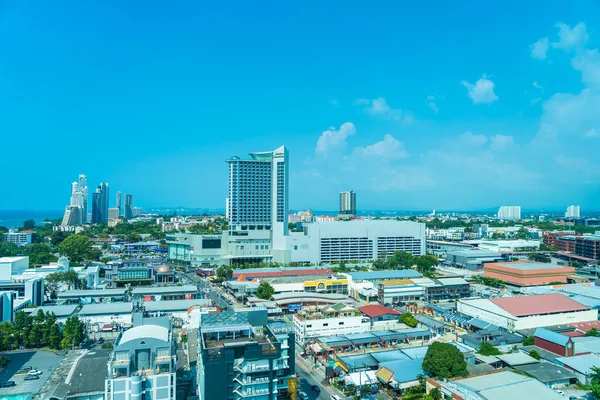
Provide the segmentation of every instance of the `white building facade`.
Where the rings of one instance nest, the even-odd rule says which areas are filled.
[[[304,232],[297,233],[293,232],[288,236],[286,252],[280,257],[283,262],[299,262],[312,263],[346,261],[355,260],[364,261],[380,259],[392,254],[397,250],[406,251],[418,256],[426,254],[425,224],[408,221],[382,220],[355,220],[351,221],[317,222],[304,224]]]
[[[519,206],[501,206],[497,214],[498,219],[505,220],[520,220],[521,218],[521,207]]]
[[[371,329],[371,319],[362,315],[359,311],[350,306],[342,306],[338,304],[334,306],[327,306],[320,309],[307,312],[302,310],[293,315],[293,322],[295,333],[296,342],[303,346],[312,339],[321,336],[329,336],[369,332]],[[339,307],[339,311],[332,310]]]
[[[565,213],[565,217],[568,218],[580,218],[580,207],[579,205],[575,206],[576,205],[572,205],[568,206]]]

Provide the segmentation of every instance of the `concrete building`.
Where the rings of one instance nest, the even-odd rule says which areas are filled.
[[[308,341],[313,338],[324,336],[368,332],[371,324],[370,318],[363,316],[361,312],[354,307],[347,304],[339,303],[334,305],[304,307],[295,314],[293,314],[293,322],[296,336],[296,340],[300,345],[304,345]]]
[[[498,219],[503,220],[520,220],[521,218],[521,207],[519,206],[501,206],[497,214]]]
[[[391,304],[421,300],[431,302],[435,301],[452,300],[471,296],[470,284],[462,278],[453,277],[436,279],[424,278],[413,278],[415,279],[385,281],[381,282],[377,285],[378,293],[378,299],[381,304]]]
[[[490,278],[498,279],[510,284],[521,286],[526,286],[545,285],[558,282],[563,283],[567,283],[567,278],[575,273],[575,268],[571,267],[547,263],[531,262],[520,261],[518,262],[486,263],[484,266],[484,276]]]
[[[464,268],[471,271],[480,270],[483,268],[484,263],[500,261],[506,258],[498,252],[493,251],[475,250],[460,250],[458,251],[448,251],[446,254],[446,262],[452,266],[460,268]]]
[[[226,161],[229,165],[229,194],[226,204],[226,212],[229,224],[229,231],[226,256],[232,264],[243,262],[271,261],[275,249],[281,250],[285,248],[285,238],[288,233],[288,217],[289,211],[288,192],[289,170],[288,150],[282,146],[271,152],[250,153],[251,159],[243,160],[236,156]]]
[[[131,194],[125,194],[124,198],[123,213],[124,218],[129,219],[133,218],[134,217],[133,212],[133,195]]]
[[[101,183],[96,189],[92,196],[92,223],[108,223],[108,212],[109,188],[108,183]]]
[[[478,242],[477,247],[482,250],[486,251],[501,252],[519,252],[537,250],[539,249],[541,242],[537,240],[482,240]]]
[[[576,218],[580,218],[580,207],[579,205],[575,206],[576,205],[571,205],[566,208],[565,217],[566,218],[570,218],[574,219]]]
[[[534,337],[534,345],[543,349],[564,357],[569,357],[575,355],[573,341],[571,337],[545,328],[540,327],[535,330]]]
[[[427,240],[427,254],[433,254],[439,257],[445,258],[447,252],[452,251],[469,250],[474,248],[474,246],[470,244],[452,242],[436,240]]]
[[[339,218],[344,219],[353,219],[356,215],[356,193],[352,191],[344,191],[340,193]]]
[[[587,258],[596,260],[600,260],[600,235],[588,235],[584,236],[576,237],[576,247],[575,251],[576,255]]]
[[[172,333],[171,321],[166,318],[145,319],[138,313],[134,327],[120,334],[114,344],[114,349],[108,363],[108,376],[105,383],[105,399],[124,400],[154,399],[159,400],[176,400],[176,348]]]
[[[560,357],[556,359],[555,363],[560,366],[567,368],[569,370],[574,372],[580,382],[584,384],[591,384],[591,376],[593,373],[592,367],[600,368],[600,357],[593,354],[586,354],[584,355],[579,355],[571,357]]]
[[[121,288],[119,289],[106,289],[84,290],[71,290],[61,291],[57,293],[57,305],[70,304],[80,304],[103,303],[110,303],[127,301],[128,293],[127,288]]]
[[[484,299],[460,299],[457,303],[457,311],[462,314],[482,320],[511,331],[564,324],[596,320],[598,316],[598,310],[592,309],[577,302],[562,294],[544,294],[539,295]]]
[[[32,243],[32,239],[34,232],[32,231],[21,231],[20,233],[18,229],[9,229],[9,232],[3,234],[3,241],[5,242],[12,243],[18,246],[26,246]]]
[[[166,235],[166,240],[168,247],[168,259],[190,262],[190,266],[194,268],[199,268],[209,266],[218,266],[226,263],[223,257],[225,255],[226,235],[219,234],[211,235],[204,235],[184,233],[170,233]]]
[[[111,330],[118,327],[128,327],[132,325],[132,319],[133,305],[130,301],[125,303],[112,303],[90,304],[86,304],[79,310],[78,315],[80,320],[86,323],[89,328],[94,331],[100,331],[107,325],[109,325]]]
[[[251,397],[262,400],[285,400],[288,395],[288,381],[295,373],[295,347],[294,330],[290,325],[281,321],[268,322],[266,309],[245,312],[229,312],[201,315],[200,332],[198,339],[198,364],[197,368],[198,396],[200,400],[239,400]]]
[[[115,220],[119,219],[120,209],[115,207],[116,208],[109,208],[108,211],[108,219],[111,220]]]
[[[29,256],[21,256],[19,257],[0,257],[0,281],[11,281],[13,275],[21,275],[24,271],[28,269],[29,265]]]
[[[164,286],[142,287],[137,287],[132,290],[132,299],[138,299],[142,298],[145,301],[181,300],[188,300],[195,299],[198,294],[198,289],[195,285],[187,284],[188,285],[176,286]]]
[[[398,250],[409,252],[416,256],[424,255],[426,251],[425,224],[408,221],[382,220],[352,220],[353,221],[317,222],[304,224],[304,232],[300,233],[294,232],[290,233],[288,240],[289,261],[307,263],[334,262],[355,260],[362,261],[374,260],[386,257]]]

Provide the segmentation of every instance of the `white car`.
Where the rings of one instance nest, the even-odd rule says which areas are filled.
[[[42,371],[37,370],[33,369],[29,371],[28,371],[27,375],[34,376],[41,375],[42,373]]]
[[[556,390],[557,393],[563,396],[565,396],[565,393],[564,392],[560,390]]]
[[[330,397],[330,400],[343,400],[340,397],[334,394],[333,393]]]
[[[299,395],[300,399],[303,400],[308,400],[309,398],[307,394],[308,393],[302,392],[300,392]]]

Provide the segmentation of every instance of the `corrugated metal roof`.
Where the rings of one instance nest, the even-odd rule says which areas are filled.
[[[518,317],[525,316],[574,311],[581,311],[589,308],[575,301],[564,295],[555,293],[556,294],[549,294],[526,296],[499,298],[490,299],[491,302],[511,314]]]
[[[570,339],[570,337],[561,334],[550,330],[545,328],[537,328],[534,334],[534,336],[547,341],[553,343],[563,346],[566,346]]]
[[[585,375],[590,375],[592,367],[600,367],[600,359],[598,356],[591,354],[587,354],[585,355],[581,355],[569,357],[560,357],[555,360],[559,365],[563,365],[569,368]]]

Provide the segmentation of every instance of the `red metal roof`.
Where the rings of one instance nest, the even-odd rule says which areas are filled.
[[[537,295],[490,299],[491,302],[513,315],[518,317],[543,314],[566,312],[584,310],[590,309],[562,294],[544,294],[542,295]]]
[[[581,331],[586,332],[593,328],[597,329],[595,330],[600,330],[600,321],[598,320],[593,320],[591,321],[590,321],[574,323],[568,324],[572,327],[576,328],[576,329]]]
[[[242,271],[234,273],[232,277],[235,278],[243,274],[246,279],[253,278],[257,278],[294,276],[313,275],[328,275],[334,272],[330,269],[297,269],[292,270],[268,271],[262,272]]]
[[[401,315],[401,312],[378,304],[368,305],[358,308],[362,313],[372,318],[375,318],[384,315],[394,314],[397,315]]]

